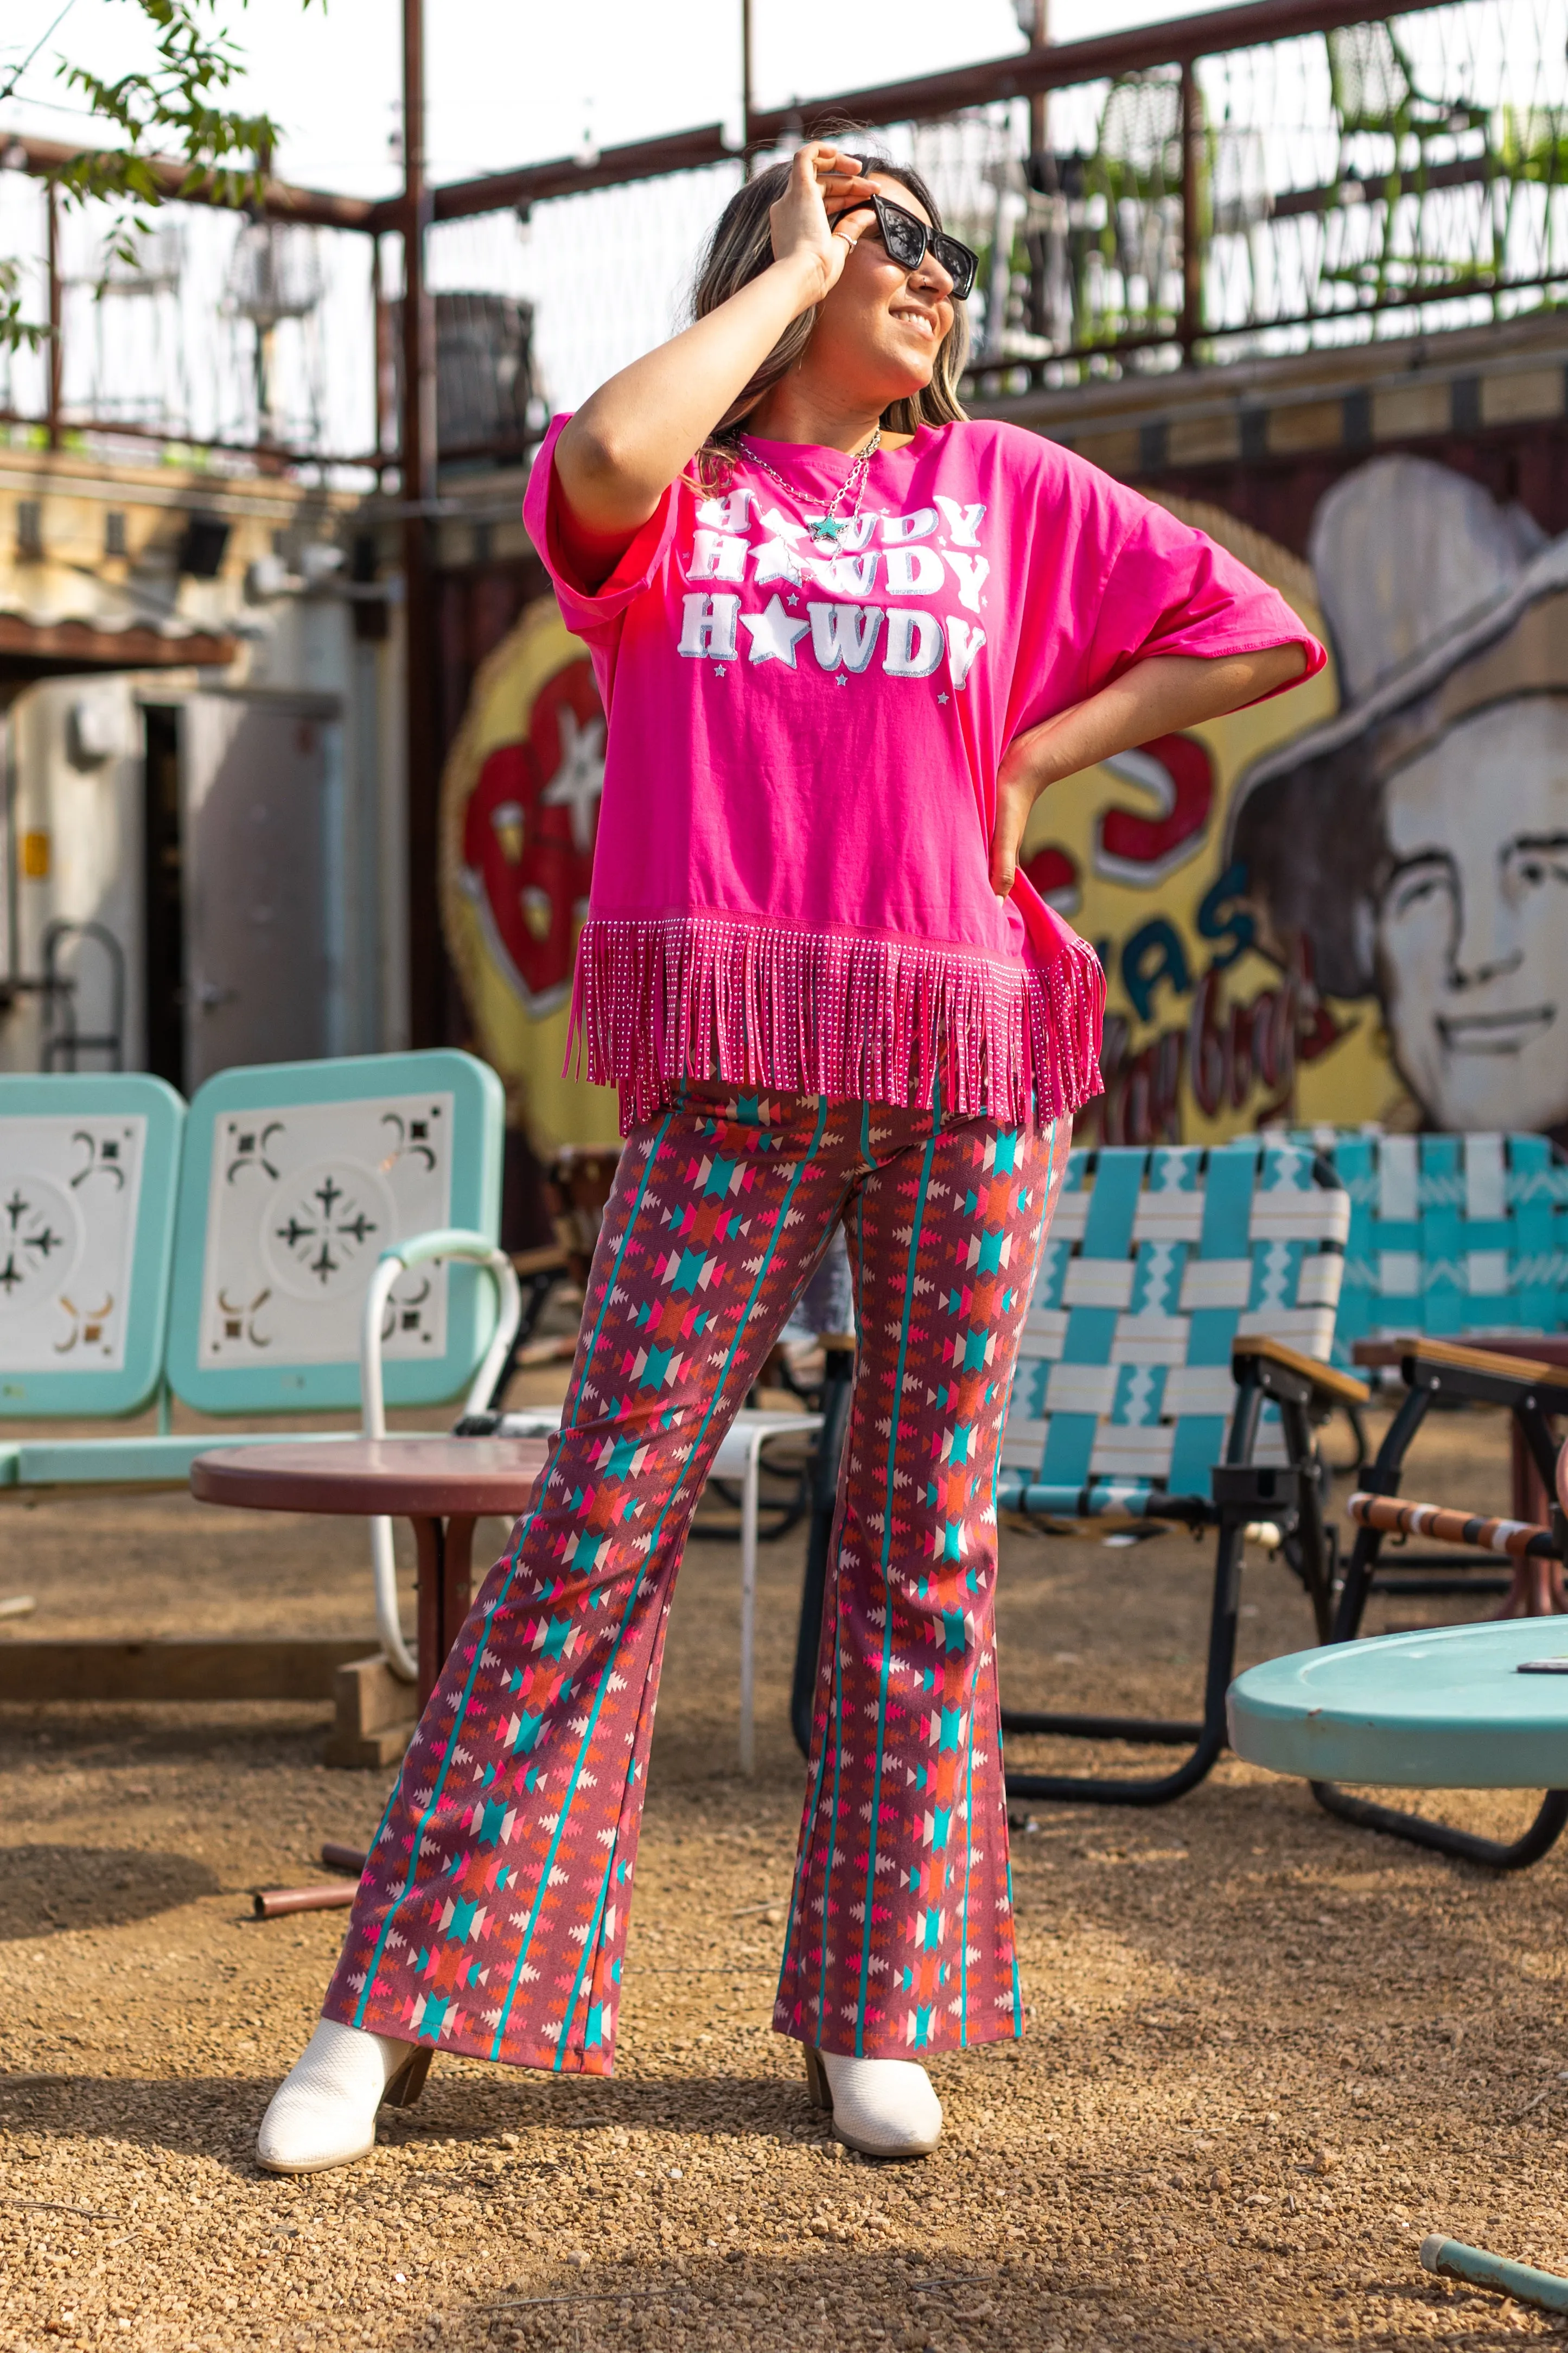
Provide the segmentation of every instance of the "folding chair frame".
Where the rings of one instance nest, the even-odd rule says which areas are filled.
[[[1270,1338],[1238,1340],[1232,1348],[1232,1371],[1237,1388],[1225,1461],[1212,1472],[1213,1497],[1170,1497],[1151,1509],[1150,1519],[1216,1530],[1203,1715],[1199,1723],[1003,1710],[1003,1735],[1039,1735],[1191,1746],[1190,1755],[1172,1773],[1135,1778],[1006,1772],[1009,1797],[1125,1806],[1155,1806],[1177,1799],[1203,1781],[1227,1744],[1226,1697],[1234,1671],[1244,1539],[1249,1525],[1270,1522],[1280,1531],[1285,1553],[1310,1599],[1321,1640],[1327,1630],[1336,1557],[1336,1535],[1325,1520],[1313,1431],[1337,1404],[1365,1402],[1363,1384]],[[1278,1403],[1288,1459],[1283,1469],[1252,1461],[1264,1401]]]
[[[1164,1498],[1150,1520],[1217,1531],[1203,1719],[1156,1720],[1004,1710],[1002,1732],[1191,1746],[1191,1755],[1171,1774],[1135,1778],[1006,1772],[1008,1797],[1133,1806],[1158,1805],[1181,1798],[1205,1778],[1226,1745],[1226,1698],[1234,1666],[1243,1546],[1248,1525],[1266,1521],[1279,1528],[1287,1555],[1311,1598],[1321,1639],[1327,1631],[1335,1563],[1335,1534],[1325,1523],[1312,1430],[1339,1404],[1365,1402],[1362,1383],[1268,1338],[1236,1342],[1231,1361],[1237,1389],[1225,1462],[1213,1474],[1214,1497]],[[852,1352],[829,1349],[825,1392],[825,1424],[816,1461],[812,1520],[792,1694],[792,1725],[802,1753],[807,1753],[838,1472],[853,1372]],[[1279,1404],[1288,1459],[1284,1468],[1252,1461],[1264,1402]]]
[[[1412,1340],[1399,1363],[1406,1391],[1363,1484],[1368,1493],[1398,1495],[1405,1455],[1430,1409],[1438,1399],[1485,1402],[1509,1409],[1549,1493],[1554,1485],[1557,1450],[1551,1418],[1568,1414],[1568,1371],[1439,1341]],[[1549,1852],[1568,1822],[1568,1790],[1548,1790],[1531,1825],[1513,1842],[1496,1841],[1415,1814],[1351,1797],[1332,1782],[1310,1784],[1319,1804],[1336,1818],[1500,1873],[1527,1868]],[[1329,1641],[1342,1642],[1356,1639],[1382,1554],[1384,1531],[1360,1526],[1335,1600]],[[1565,1553],[1563,1516],[1556,1506],[1552,1516],[1559,1559]]]

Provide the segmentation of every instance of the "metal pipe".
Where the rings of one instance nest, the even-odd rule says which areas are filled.
[[[437,711],[435,556],[429,522],[418,509],[437,486],[437,364],[434,310],[426,277],[426,238],[432,213],[425,167],[425,0],[404,0],[404,190],[401,207],[404,261],[402,408],[399,438],[400,490],[405,508],[402,533],[405,587],[405,777],[409,1041],[416,1049],[444,1043],[444,966],[437,895],[440,748]]]
[[[1150,68],[1320,33],[1366,20],[1368,0],[1254,0],[1242,5],[1075,42],[1050,45],[951,71],[754,111],[750,120],[751,141],[762,150],[811,130],[815,119],[847,114],[870,124],[927,121],[1012,97],[1034,95]],[[463,217],[577,192],[696,168],[728,159],[721,125],[716,123],[603,151],[590,166],[569,157],[440,186],[432,193],[435,219]],[[395,227],[396,201],[374,207],[367,226]],[[1445,0],[1409,0],[1401,16],[1422,13]]]
[[[320,1850],[320,1860],[325,1867],[350,1873],[356,1879],[363,1875],[368,1858],[366,1851],[342,1842],[329,1840],[323,1841]]]
[[[276,443],[234,441],[216,437],[195,437],[186,429],[144,426],[126,421],[75,417],[64,421],[66,430],[79,434],[94,434],[164,444],[177,442],[183,447],[252,458],[266,457],[275,468],[279,465],[350,468],[375,471],[378,462],[375,452],[353,453],[293,449]],[[9,408],[0,408],[0,423],[36,427],[41,420],[35,415]],[[72,483],[72,496],[94,495]]]
[[[363,1435],[374,1440],[386,1437],[381,1325],[395,1282],[409,1266],[457,1259],[479,1264],[489,1272],[497,1295],[497,1324],[471,1386],[465,1413],[485,1409],[521,1316],[521,1289],[509,1257],[484,1235],[463,1229],[439,1229],[383,1251],[367,1289],[361,1331],[361,1408]],[[412,1683],[417,1680],[417,1664],[403,1636],[396,1589],[391,1518],[379,1514],[369,1519],[372,1567],[378,1633],[388,1664],[400,1680]]]
[[[253,1915],[258,1920],[268,1920],[305,1911],[330,1908],[346,1908],[352,1905],[357,1892],[357,1883],[344,1881],[338,1883],[284,1890],[252,1890]]]
[[[263,183],[258,209],[268,216],[365,233],[376,225],[372,216],[381,208],[373,200],[304,188],[268,177]],[[211,179],[192,182],[191,164],[175,157],[154,156],[144,159],[144,167],[162,198],[233,209],[233,196]],[[58,174],[81,156],[81,145],[7,132],[3,140],[7,164],[36,178]]]
[[[1422,2240],[1419,2258],[1425,2269],[1489,2288],[1549,2311],[1568,2312],[1568,2278],[1500,2257],[1435,2233]]]
[[[1184,365],[1192,366],[1202,325],[1202,243],[1201,237],[1203,109],[1194,59],[1182,61],[1180,82],[1180,130],[1182,151],[1181,206],[1183,294],[1179,332]]]
[[[47,441],[50,450],[58,450],[61,439],[60,425],[63,375],[62,331],[62,293],[59,267],[58,192],[52,181],[46,191],[47,303],[49,343],[47,362]]]
[[[748,181],[753,175],[753,163],[752,122],[752,0],[741,0],[742,79],[742,150],[743,174]]]

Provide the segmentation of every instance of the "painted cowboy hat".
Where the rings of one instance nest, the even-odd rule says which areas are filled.
[[[1309,547],[1344,698],[1336,715],[1264,754],[1239,776],[1227,817],[1227,861],[1245,865],[1265,949],[1284,957],[1293,939],[1310,941],[1316,981],[1328,995],[1360,996],[1373,987],[1368,903],[1375,904],[1393,863],[1384,830],[1383,784],[1468,714],[1520,697],[1568,690],[1568,534],[1551,543],[1520,506],[1500,507],[1479,483],[1430,460],[1404,456],[1375,459],[1342,479],[1320,502]]]

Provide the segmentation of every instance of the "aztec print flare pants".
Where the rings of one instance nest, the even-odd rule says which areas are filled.
[[[891,2057],[1020,2033],[994,1641],[996,1460],[1020,1332],[1068,1149],[1068,1122],[1037,1132],[818,1097],[739,1097],[705,1082],[626,1140],[595,1253],[563,1426],[530,1503],[479,1593],[416,1733],[363,1875],[323,2015],[385,2036],[539,2069],[609,2073],[663,1641],[686,1529],[713,1452],[842,1217],[847,1231],[860,1337],[827,1587],[807,1792],[774,2023],[779,2032],[839,2052]]]

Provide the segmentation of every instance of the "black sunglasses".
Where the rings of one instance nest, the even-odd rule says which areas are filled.
[[[952,299],[965,300],[973,290],[979,265],[978,255],[957,239],[933,230],[926,222],[873,192],[871,195],[847,206],[837,216],[834,226],[850,213],[870,207],[876,212],[880,237],[891,259],[900,268],[910,270],[918,268],[929,250],[952,280]]]

